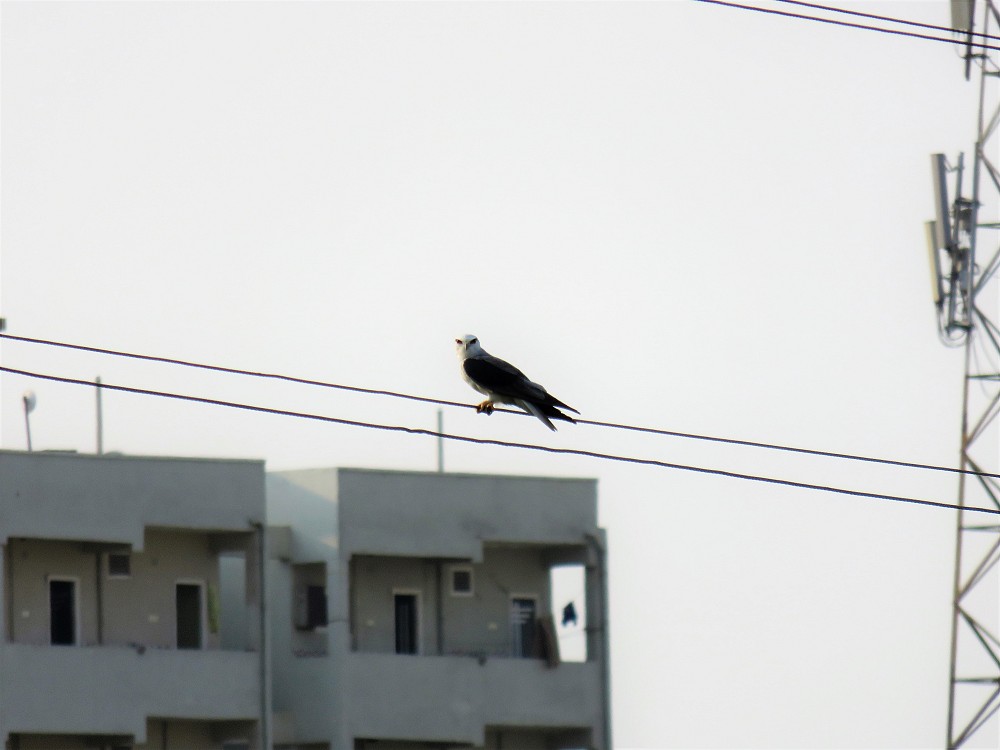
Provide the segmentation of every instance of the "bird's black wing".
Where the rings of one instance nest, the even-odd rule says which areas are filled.
[[[488,391],[507,397],[535,400],[545,399],[546,394],[543,388],[532,382],[517,368],[504,361],[494,357],[483,357],[469,358],[464,361],[463,368],[469,377]]]

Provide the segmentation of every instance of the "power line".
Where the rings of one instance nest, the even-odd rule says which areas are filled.
[[[469,408],[467,404],[391,391],[339,384],[274,373],[254,371],[167,357],[129,352],[98,347],[43,339],[19,336],[0,332],[0,338],[9,340],[131,359],[174,365],[228,374],[233,374],[348,391],[372,395],[381,395],[435,404]]]
[[[790,12],[721,0],[694,0],[697,2],[791,18],[812,21],[834,25],[920,39],[977,47],[986,50],[1000,50],[1000,46],[970,40],[960,41],[951,38],[935,36],[899,29],[894,29],[840,20]],[[956,33],[966,33],[959,30],[949,29]]]
[[[1000,40],[1000,36],[977,31],[957,29],[947,26],[938,25],[859,11],[808,2],[801,0],[773,0],[778,2],[802,7],[875,20],[956,34],[977,36],[985,39]]]
[[[24,343],[35,344],[137,360],[180,366],[208,371],[252,377],[353,392],[397,398],[438,405],[469,409],[476,408],[470,404],[388,390],[367,388],[274,373],[262,372],[154,355],[136,353],[78,344],[21,336],[0,332],[0,338]],[[905,468],[1000,479],[1000,474],[909,461],[798,447],[773,443],[708,435],[604,421],[575,418],[578,424],[632,431],[669,437],[768,450]],[[526,417],[522,411],[499,408],[497,412]]]
[[[475,444],[530,450],[678,470],[787,487],[831,493],[867,499],[890,501],[936,508],[980,513],[1000,516],[1000,509],[960,506],[953,503],[879,493],[749,474],[651,459],[605,453],[581,449],[565,448],[460,435],[421,428],[382,424],[306,412],[301,412],[209,398],[77,379],[0,366],[0,371],[31,378],[146,396],[164,398],[267,414],[338,424],[348,426],[432,437]]]

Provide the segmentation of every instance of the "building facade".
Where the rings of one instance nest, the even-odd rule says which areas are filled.
[[[610,746],[607,598],[604,533],[596,524],[596,482],[590,480],[335,469],[264,473],[263,462],[0,451],[0,748],[7,750],[402,750],[439,748],[607,750]],[[579,575],[579,592],[563,616],[579,618],[580,653],[563,659],[553,616],[553,574],[568,570]]]
[[[269,747],[270,681],[263,603],[265,511],[263,463],[255,461],[220,461],[0,451],[0,744],[7,750],[145,749],[260,748]],[[221,609],[220,570],[236,566],[246,595],[235,613]]]
[[[468,747],[490,749],[608,748],[610,735],[605,535],[596,522],[596,482],[589,480],[334,469],[322,469],[268,474],[269,567],[275,747],[284,750],[403,750]],[[582,570],[585,658],[575,663],[561,660],[552,615],[552,570],[572,565]]]

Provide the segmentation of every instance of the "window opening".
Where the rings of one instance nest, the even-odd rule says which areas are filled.
[[[109,553],[107,557],[108,572],[108,576],[114,578],[123,578],[131,576],[131,555],[127,553]]]
[[[474,593],[473,578],[473,572],[471,567],[456,567],[451,569],[451,596],[472,596]]]
[[[306,588],[306,610],[305,627],[308,629],[314,629],[320,627],[325,627],[328,623],[326,587],[321,585],[308,585]]]
[[[326,563],[305,563],[292,565],[294,593],[294,625],[299,630],[311,631],[318,628],[325,627],[328,623],[326,583]]]

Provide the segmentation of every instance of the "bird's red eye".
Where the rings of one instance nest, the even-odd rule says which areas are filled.
[[[460,345],[462,343],[461,339],[455,339],[455,343]]]

